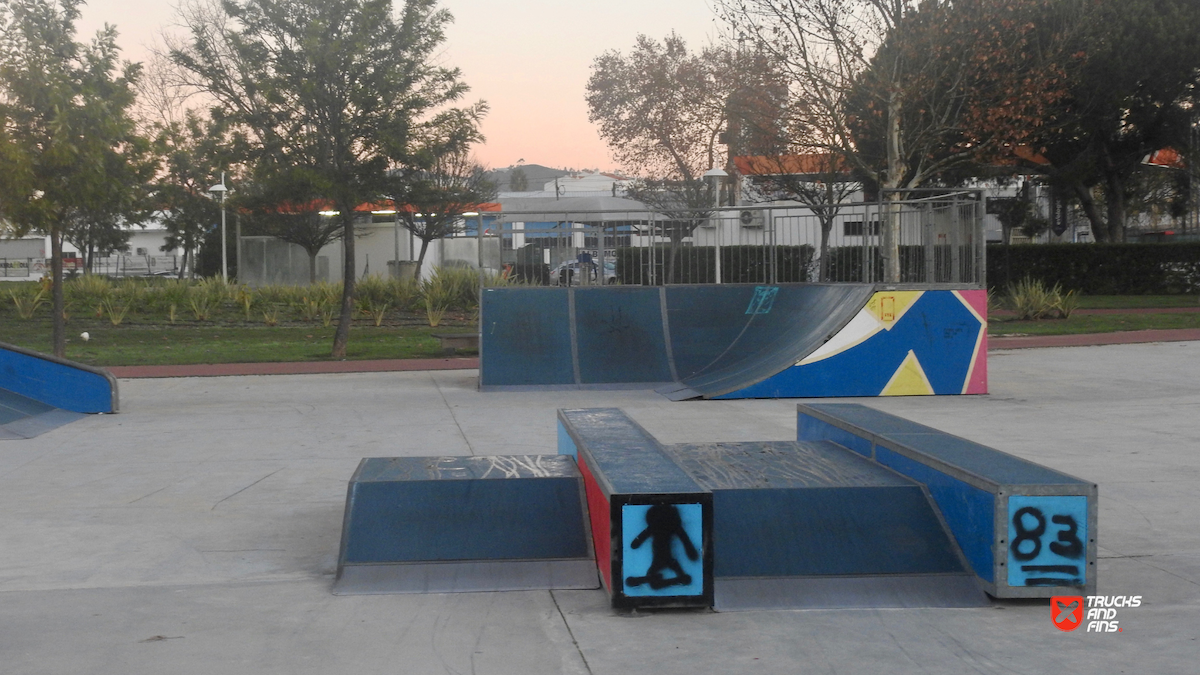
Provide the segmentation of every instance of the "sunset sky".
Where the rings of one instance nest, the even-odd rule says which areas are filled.
[[[459,67],[471,89],[470,100],[485,99],[492,108],[483,128],[488,142],[476,150],[477,157],[491,168],[503,168],[520,160],[554,167],[618,169],[589,121],[583,93],[593,59],[610,48],[628,52],[639,32],[660,39],[674,29],[695,49],[716,36],[719,28],[706,0],[608,0],[604,2],[549,2],[545,0],[442,0],[456,18],[444,47],[443,64]],[[90,0],[77,27],[80,41],[86,40],[105,22],[117,25],[126,60],[145,60],[148,46],[175,23],[173,4],[155,0]]]

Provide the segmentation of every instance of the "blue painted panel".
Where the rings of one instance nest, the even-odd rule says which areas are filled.
[[[1015,587],[1032,586],[1084,586],[1088,576],[1087,546],[1088,542],[1087,520],[1088,506],[1086,496],[1041,496],[1013,495],[1008,498],[1008,584]]]
[[[633,505],[626,504],[621,507],[623,547],[622,554],[622,592],[629,597],[653,597],[696,596],[704,593],[703,522],[703,505],[696,503]]]
[[[715,577],[947,573],[963,571],[953,547],[920,487],[911,484],[899,487],[866,487],[811,489],[763,489],[713,490],[714,525],[713,532]]]
[[[481,304],[481,384],[485,386],[575,384],[571,345],[568,289],[540,288],[487,288],[483,294]]]
[[[839,444],[866,457],[871,457],[873,443],[870,440],[813,417],[800,413],[797,420],[797,441],[811,441],[828,440]]]
[[[573,440],[567,431],[561,420],[557,421],[557,451],[559,455],[568,455],[578,459],[578,450]]]
[[[882,330],[858,345],[834,356],[801,366],[792,366],[767,379],[719,398],[750,398],[879,396],[910,350],[914,352],[936,394],[960,394],[973,360],[977,337],[982,327],[979,321],[951,291],[926,291],[890,330]]]
[[[56,408],[83,413],[114,413],[114,383],[104,375],[67,362],[52,360],[10,349],[0,343],[0,388]]]
[[[994,583],[993,556],[993,547],[995,543],[995,497],[989,492],[977,488],[896,453],[882,446],[876,446],[877,461],[926,486],[951,532],[975,574],[986,581]]]
[[[659,288],[574,288],[577,348],[581,383],[668,382],[672,380],[664,336]]]
[[[539,478],[499,480],[438,480],[353,483],[350,488],[342,564],[432,561],[576,558],[588,556],[578,478]]]

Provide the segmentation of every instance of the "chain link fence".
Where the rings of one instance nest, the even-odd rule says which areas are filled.
[[[537,285],[568,285],[736,283],[876,283],[889,281],[889,257],[897,260],[893,280],[902,283],[943,283],[984,286],[986,265],[982,199],[977,191],[932,191],[926,194],[906,192],[907,199],[838,204],[817,208],[774,204],[681,211],[628,210],[622,211],[506,211],[484,231],[474,231],[475,246],[482,246],[484,267],[503,270],[506,275]]]

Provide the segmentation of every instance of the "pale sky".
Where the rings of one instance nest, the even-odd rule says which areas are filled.
[[[459,67],[471,89],[470,100],[485,99],[492,108],[483,128],[488,143],[476,149],[477,157],[490,168],[503,168],[521,160],[553,167],[617,169],[594,126],[588,122],[584,92],[592,60],[607,49],[630,50],[638,32],[660,39],[674,29],[695,50],[714,38],[719,30],[706,0],[606,0],[602,2],[552,2],[545,0],[441,0],[456,18],[444,45],[443,64]],[[90,0],[78,25],[80,41],[86,41],[105,22],[116,25],[125,60],[142,61],[160,33],[174,23],[174,4],[157,0]]]

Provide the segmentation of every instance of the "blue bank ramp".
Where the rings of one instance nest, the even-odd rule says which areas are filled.
[[[0,342],[0,440],[31,438],[78,419],[88,413],[112,413],[118,410],[117,381],[106,371]]]
[[[773,286],[734,284],[656,287],[582,288],[485,288],[481,313],[481,390],[502,390],[526,387],[605,388],[658,386],[671,399],[713,397],[741,390],[792,366],[822,345],[850,321],[870,298],[875,287],[863,284],[788,284]]]
[[[921,485],[830,441],[813,442],[752,442],[667,445],[663,450],[700,485],[711,492],[713,505],[714,607],[722,611],[765,609],[886,607],[972,607],[990,604]]]
[[[599,584],[587,523],[582,478],[570,457],[538,455],[506,455],[483,457],[412,457],[363,459],[349,483],[335,589],[336,594],[364,594],[597,588]]]
[[[975,442],[858,404],[813,404],[798,405],[798,441],[830,440],[925,486],[982,588],[994,596],[1004,598],[1044,598],[1067,594],[1094,595],[1096,584],[1098,485]]]

